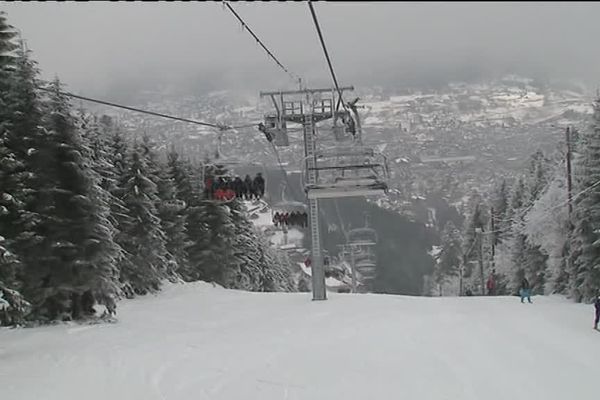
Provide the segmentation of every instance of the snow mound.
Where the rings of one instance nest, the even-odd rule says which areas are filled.
[[[536,297],[533,304],[522,304],[514,297],[421,298],[385,295],[330,294],[327,302],[312,302],[310,294],[254,293],[228,290],[203,283],[169,285],[158,295],[123,301],[120,305],[117,323],[85,327],[69,324],[31,329],[0,329],[0,386],[3,399],[35,400],[106,399],[148,400],[231,399],[390,399],[394,398],[421,399],[502,400],[524,396],[547,400],[596,398],[600,332],[592,331],[591,306],[571,303],[558,297]]]

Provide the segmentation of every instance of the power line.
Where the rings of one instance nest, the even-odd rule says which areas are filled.
[[[73,94],[68,92],[38,86],[37,88],[43,91],[57,93],[61,95],[99,104],[131,111],[155,116],[198,125],[211,127],[223,130],[231,129],[231,127],[224,125],[208,123],[169,115],[147,110],[132,107],[110,102]]]
[[[256,41],[265,51],[274,62],[293,79],[301,83],[301,78],[288,70],[262,42],[240,16],[227,1],[223,0],[223,2],[225,5],[238,20],[242,25],[252,36]]]
[[[340,89],[330,58],[329,54],[326,47],[320,27],[314,8],[312,4],[312,0],[309,0],[308,3],[313,20],[324,52],[333,81],[339,96],[338,101],[336,107],[336,112],[339,108],[341,102],[345,110],[346,108],[342,101],[342,92]]]
[[[583,190],[572,196],[572,198],[566,201],[560,203],[548,209],[543,211],[538,221],[543,221],[550,217],[555,216],[554,211],[569,204],[572,200],[573,201],[596,187],[600,185],[600,179],[594,183]],[[518,229],[522,228],[526,221],[509,218],[511,219],[499,220],[495,220],[497,221],[507,223],[516,224]],[[525,215],[535,207],[535,202],[520,212],[520,215]],[[496,230],[492,231],[486,232],[487,234],[498,233],[507,233],[503,230]]]

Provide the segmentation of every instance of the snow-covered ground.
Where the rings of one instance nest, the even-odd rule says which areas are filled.
[[[0,398],[10,400],[86,400],[293,399],[423,399],[500,400],[520,398],[543,399],[592,399],[598,396],[597,380],[600,369],[600,333],[591,329],[591,306],[574,304],[560,298],[534,297],[534,304],[521,304],[517,298],[424,298],[378,295],[330,294],[327,302],[312,302],[309,294],[269,294],[232,291],[198,283],[183,285],[169,285],[161,294],[121,302],[117,324],[80,326],[64,325],[32,329],[0,330]]]

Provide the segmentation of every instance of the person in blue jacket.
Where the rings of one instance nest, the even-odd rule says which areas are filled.
[[[524,299],[527,298],[528,302],[532,303],[530,295],[531,295],[531,287],[529,282],[526,277],[524,277],[521,283],[520,294],[521,299],[521,303],[524,303]]]

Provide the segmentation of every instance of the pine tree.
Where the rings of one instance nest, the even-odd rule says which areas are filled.
[[[168,272],[165,243],[165,235],[161,228],[156,205],[158,198],[156,185],[148,176],[150,172],[140,145],[136,144],[131,152],[127,163],[127,167],[120,186],[123,191],[122,199],[128,211],[128,217],[122,224],[120,236],[120,243],[127,254],[128,262],[124,264],[121,273],[121,278],[125,286],[125,294],[130,297],[136,294],[144,294],[159,290],[162,280],[168,277]]]
[[[548,255],[542,251],[541,246],[528,238],[526,227],[526,213],[531,211],[535,203],[542,195],[548,184],[548,161],[542,151],[538,151],[531,156],[527,180],[525,209],[522,215],[521,223],[518,227],[519,235],[522,235],[523,253],[523,269],[529,280],[534,293],[544,293],[544,289],[546,284],[546,272]]]
[[[142,146],[150,174],[149,178],[156,184],[158,200],[156,206],[161,223],[161,227],[165,234],[167,255],[169,267],[168,274],[171,280],[180,279],[179,270],[184,268],[187,262],[185,254],[185,219],[183,213],[185,202],[177,198],[175,187],[175,181],[168,166],[159,160],[155,150],[155,145],[148,136],[144,136]]]
[[[527,199],[528,204],[530,205],[541,196],[542,192],[546,187],[548,183],[549,165],[549,160],[547,159],[542,151],[536,151],[530,158],[527,183],[529,195]]]
[[[581,177],[576,183],[577,191],[581,192],[586,191],[574,200],[574,211],[573,216],[574,228],[571,241],[572,257],[572,267],[570,273],[570,291],[577,301],[588,301],[598,294],[600,286],[600,186],[597,182],[600,182],[600,97],[594,101],[594,111],[591,125],[588,131],[583,133],[582,138],[583,144],[580,158],[575,166],[576,174]]]
[[[511,224],[514,223],[514,218],[522,211],[526,201],[526,192],[524,176],[520,176],[517,181],[513,189],[510,197],[509,206],[507,212],[508,220]]]
[[[511,268],[508,272],[509,289],[513,292],[517,292],[525,275],[525,268],[527,264],[527,242],[526,244],[527,237],[522,232],[524,224],[524,216],[526,212],[528,195],[524,177],[520,176],[513,190],[509,205],[508,214],[511,225],[509,240],[511,253]]]
[[[463,246],[464,259],[467,263],[465,273],[467,277],[471,275],[472,269],[469,262],[476,261],[478,260],[479,250],[479,245],[477,235],[477,230],[480,229],[484,231],[487,225],[487,221],[489,220],[480,195],[476,192],[470,202],[470,209],[471,211],[465,223]]]
[[[87,116],[81,113],[78,120],[87,157],[90,161],[90,173],[94,180],[93,191],[95,200],[99,208],[99,225],[104,238],[100,244],[101,250],[99,259],[95,262],[100,265],[112,266],[117,282],[119,273],[118,266],[125,257],[124,251],[117,242],[118,228],[117,229],[118,219],[113,214],[113,210],[119,209],[123,213],[127,210],[121,200],[112,195],[111,191],[119,182],[113,165],[110,161],[110,147],[107,127],[100,124],[95,116]],[[118,292],[98,296],[96,300],[108,307],[114,307],[114,299],[120,293],[120,287]]]
[[[236,262],[234,258],[235,226],[232,221],[231,211],[229,205],[206,199],[200,191],[204,174],[223,174],[223,170],[205,166],[200,169],[187,168],[187,173],[178,170],[175,175],[176,186],[182,195],[182,199],[188,203],[186,211],[188,239],[189,243],[186,247],[190,276],[192,280],[203,280],[224,285],[230,269],[235,268]],[[189,197],[189,202],[184,198]]]
[[[493,236],[494,244],[497,245],[500,241],[504,239],[509,228],[510,224],[507,223],[509,203],[509,188],[505,178],[495,190],[493,201],[494,214],[493,216],[495,223],[495,232],[493,232]]]
[[[23,258],[27,271],[24,290],[27,297],[32,299],[35,309],[35,314],[41,318],[57,319],[62,318],[78,318],[86,314],[92,314],[93,297],[112,298],[116,291],[116,274],[109,248],[112,241],[106,221],[106,212],[100,199],[98,182],[90,166],[89,152],[85,147],[70,112],[70,107],[65,97],[60,94],[60,84],[56,80],[50,87],[51,91],[48,97],[46,116],[44,120],[45,135],[39,138],[32,160],[36,172],[37,194],[33,207],[41,219],[36,229],[38,241]]]
[[[448,221],[445,226],[442,235],[441,250],[434,274],[437,285],[442,284],[447,277],[455,276],[458,272],[458,269],[462,263],[462,240],[459,229],[457,229],[452,221]]]
[[[19,157],[14,146],[16,137],[12,133],[14,118],[14,98],[10,93],[14,86],[16,57],[11,53],[18,47],[14,42],[16,35],[14,28],[7,23],[4,12],[0,12],[0,296],[3,300],[4,307],[0,313],[0,325],[16,323],[8,311],[20,309],[13,298],[20,297],[21,284],[17,277],[21,264],[14,252],[9,250],[10,244],[17,235],[23,211],[24,186],[23,175],[25,164]],[[24,316],[24,312],[20,312],[14,317],[21,320]]]
[[[235,228],[231,218],[230,208],[226,205],[216,203],[207,201],[199,204],[196,209],[197,217],[201,222],[201,228],[198,236],[190,238],[191,244],[187,247],[188,257],[190,267],[196,271],[199,279],[224,285],[228,270],[234,267],[235,263],[234,256],[234,246],[235,240],[234,236]]]
[[[124,281],[124,271],[129,271],[134,268],[130,258],[126,253],[124,245],[129,238],[126,232],[133,222],[130,212],[125,204],[124,199],[126,190],[124,186],[130,166],[128,162],[129,147],[118,127],[113,124],[109,118],[101,118],[100,123],[101,134],[96,138],[107,137],[106,141],[102,140],[98,143],[98,149],[106,160],[100,171],[103,177],[102,186],[110,196],[110,220],[115,230],[114,239],[121,249],[121,254],[117,261],[117,265],[121,276],[120,281],[122,293],[130,297],[135,293],[128,282]]]
[[[259,289],[263,265],[260,264],[264,256],[265,248],[261,248],[257,237],[257,233],[254,229],[253,225],[245,216],[240,204],[236,202],[231,204],[231,210],[232,222],[234,226],[234,265],[228,269],[225,278],[225,286],[232,288],[251,291],[255,291]]]
[[[38,73],[34,62],[30,60],[28,52],[20,48],[10,66],[4,65],[0,73],[0,104],[0,152],[2,157],[0,161],[0,233],[20,259],[36,244],[37,240],[34,229],[39,219],[30,206],[36,194],[36,177],[31,156],[37,151],[36,144],[42,134],[42,105],[36,90]],[[6,63],[10,58],[2,58]]]
[[[17,33],[14,28],[8,24],[5,13],[0,10],[0,68],[4,73],[7,67],[13,67],[14,57],[12,53],[18,46],[14,43]]]
[[[17,276],[20,263],[15,254],[6,247],[4,238],[0,237],[0,326],[19,325],[25,321],[25,317],[31,312],[31,306],[20,292],[21,287],[21,283]]]
[[[567,240],[569,235],[569,225],[567,207],[566,175],[564,166],[559,164],[555,169],[552,180],[532,206],[525,216],[524,232],[527,236],[528,243],[532,246],[539,246],[540,253],[548,256],[546,262],[546,268],[542,277],[545,282],[545,292],[552,293],[565,293],[568,277],[566,269]],[[540,272],[533,270],[533,276]]]
[[[296,290],[293,278],[293,270],[291,262],[285,253],[277,249],[270,247],[267,240],[262,233],[258,233],[258,243],[264,250],[264,255],[261,260],[263,267],[259,287],[259,291],[266,292],[291,292]]]
[[[177,152],[171,151],[168,156],[168,160],[167,167],[169,175],[173,180],[174,187],[174,191],[178,200],[183,202],[184,207],[178,214],[173,227],[179,232],[183,231],[184,235],[177,241],[173,237],[172,248],[173,254],[180,254],[179,256],[183,261],[180,265],[179,274],[185,281],[195,281],[200,279],[199,270],[192,265],[189,258],[191,253],[195,253],[196,248],[193,244],[200,240],[204,235],[206,231],[202,218],[199,183],[199,175],[194,173],[192,166],[188,163],[181,160]],[[183,223],[183,228],[178,227],[180,223]],[[192,182],[198,182],[197,186]]]
[[[35,257],[41,238],[39,234],[40,217],[34,208],[33,204],[38,195],[38,187],[41,180],[38,174],[40,167],[35,165],[34,157],[38,150],[43,136],[42,119],[42,104],[36,88],[40,84],[37,78],[38,73],[35,62],[31,60],[27,51],[21,46],[12,54],[3,54],[0,72],[0,157],[0,231],[0,235],[6,239],[5,245],[14,255],[13,262],[4,263],[5,268],[18,269],[7,274],[16,273],[19,279],[19,287],[24,293],[27,289],[22,283],[28,279],[27,257]],[[9,42],[12,35],[7,29],[3,19],[1,39],[3,49],[14,48]],[[22,296],[12,289],[15,298]]]

